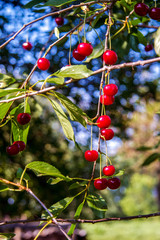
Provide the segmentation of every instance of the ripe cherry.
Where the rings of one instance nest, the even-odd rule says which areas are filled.
[[[101,94],[100,99],[101,104],[108,105],[110,105],[114,103],[114,96],[104,95],[102,95]]]
[[[22,141],[16,141],[12,144],[15,145],[15,144],[18,145],[19,151],[23,151],[25,148],[25,143]]]
[[[106,64],[111,65],[115,64],[118,58],[116,53],[115,52],[111,50],[108,50],[104,52],[103,55],[103,59]]]
[[[107,188],[108,184],[108,182],[106,178],[100,178],[102,179],[97,179],[94,181],[94,185],[96,189],[101,190],[103,190]]]
[[[153,50],[153,45],[149,44],[145,46],[145,51],[147,52]]]
[[[77,48],[79,54],[80,54],[84,56],[88,56],[92,53],[93,49],[92,45],[89,43],[80,43]]]
[[[104,115],[100,116],[97,120],[97,126],[100,128],[105,128],[109,127],[110,123],[111,125],[111,120],[109,116],[107,115]]]
[[[149,10],[149,14],[150,18],[154,19],[155,20],[159,20],[160,18],[160,8],[156,7],[154,7]]]
[[[98,158],[98,152],[95,150],[87,150],[85,153],[85,159],[88,161],[92,162],[97,160]]]
[[[105,129],[101,129],[101,138],[104,140],[110,140],[114,137],[114,133],[112,129],[108,129],[104,128]]]
[[[80,54],[79,53],[77,49],[74,49],[72,54],[74,58],[78,61],[81,61],[85,59],[85,56],[84,56]]]
[[[115,177],[114,178],[108,179],[108,188],[112,189],[116,189],[119,188],[121,183],[119,178]]]
[[[115,167],[112,165],[108,165],[110,166],[105,166],[103,169],[103,174],[107,176],[112,176],[115,172]]]
[[[118,87],[114,84],[108,84],[107,86],[106,84],[103,90],[104,94],[107,95],[111,96],[115,95],[118,91]]]
[[[149,8],[146,4],[142,3],[138,3],[134,6],[134,10],[136,14],[140,16],[144,16],[148,13],[149,9]]]
[[[55,18],[55,21],[58,26],[60,26],[64,24],[64,19],[62,17],[59,17]]]
[[[12,144],[14,145],[9,146],[6,148],[6,152],[10,155],[15,155],[19,153],[19,148],[17,144]]]
[[[45,71],[43,70],[48,70],[50,66],[50,61],[48,59],[44,58],[39,58],[37,62],[37,65],[39,69]]]
[[[28,51],[32,49],[32,44],[29,42],[24,42],[22,45],[22,46],[25,50],[29,50]]]
[[[17,116],[17,120],[20,125],[24,125],[30,122],[31,118],[30,114],[26,113],[19,113]]]

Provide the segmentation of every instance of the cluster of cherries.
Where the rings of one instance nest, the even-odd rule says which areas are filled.
[[[17,154],[25,149],[25,143],[22,141],[15,141],[14,143],[6,148],[6,152],[10,155],[17,155]],[[29,123],[31,119],[31,118],[30,114],[26,113],[19,113],[17,116],[17,122],[21,125],[25,125]]]
[[[155,20],[159,20],[160,18],[160,8],[156,7],[154,7],[150,9],[145,3],[138,3],[134,6],[134,10],[137,15],[142,16],[147,16],[145,15],[149,14],[150,18]]]
[[[106,140],[110,140],[114,137],[114,133],[113,130],[108,128],[111,124],[111,120],[109,116],[107,115],[101,115],[97,120],[97,126],[101,129],[100,131],[101,135],[101,139]],[[94,184],[95,188],[99,190],[103,190],[107,188],[107,187],[111,189],[115,189],[119,188],[121,183],[119,178],[115,177],[113,177],[108,179],[104,178],[99,178],[94,180]],[[113,104],[114,100],[114,96],[118,91],[118,87],[114,84],[107,84],[103,89],[103,95],[100,96],[100,100],[101,104],[105,105],[109,105]],[[108,50],[103,53],[102,58],[102,59],[106,64],[111,65],[115,64],[117,60],[117,55],[114,51],[110,50]],[[90,162],[95,162],[98,158],[98,152],[95,150],[87,150],[84,155],[86,160]],[[115,167],[112,165],[108,165],[103,167],[103,174],[106,176],[113,176],[115,172]]]

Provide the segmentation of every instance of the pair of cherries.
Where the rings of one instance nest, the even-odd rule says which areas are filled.
[[[73,50],[73,53],[72,54],[74,58],[78,61],[82,61],[84,60],[86,56],[88,56],[92,53],[93,49],[93,46],[89,43],[82,43],[78,44],[77,48]]]
[[[15,141],[14,143],[6,148],[6,152],[10,155],[15,155],[24,150],[25,148],[25,143],[22,141]],[[21,125],[25,125],[29,123],[31,119],[31,118],[30,114],[26,113],[19,113],[17,116],[17,122]]]
[[[115,177],[111,178],[107,180],[106,178],[101,178],[97,179],[94,181],[94,185],[97,190],[103,190],[107,188],[108,187],[110,189],[114,190],[119,188],[121,183],[119,178]]]
[[[149,8],[145,3],[138,3],[134,6],[134,10],[137,15],[142,16],[147,16],[145,15],[149,14],[150,18],[155,20],[159,20],[160,18],[160,8],[156,7],[154,7],[150,9]]]

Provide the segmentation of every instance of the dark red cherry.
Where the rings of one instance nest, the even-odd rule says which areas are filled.
[[[29,42],[24,42],[22,45],[22,46],[25,50],[29,50],[28,51],[32,49],[32,44]]]
[[[106,178],[100,178],[102,179],[97,179],[94,181],[94,185],[96,189],[101,190],[103,190],[107,188],[108,182]]]
[[[107,115],[104,115],[100,116],[97,120],[97,126],[100,128],[105,128],[109,127],[110,123],[111,125],[111,120],[109,116]]]
[[[30,114],[26,113],[19,113],[17,116],[17,120],[20,125],[24,125],[30,122],[31,118]]]
[[[88,161],[92,162],[97,160],[98,158],[98,152],[95,150],[87,150],[85,153],[85,159]]]
[[[103,174],[107,176],[112,176],[115,172],[115,167],[112,165],[108,165],[110,166],[105,166],[103,169]]]
[[[149,15],[151,19],[158,20],[160,19],[160,8],[156,7],[154,7],[149,10]]]
[[[62,17],[59,17],[55,18],[55,21],[58,26],[60,26],[64,24],[64,19]]]
[[[14,145],[15,144],[17,144],[19,148],[19,151],[23,151],[25,148],[25,143],[22,141],[16,141],[12,144]]]
[[[103,90],[104,94],[107,95],[111,96],[115,95],[118,91],[118,87],[114,84],[108,84],[107,86],[106,84]]]
[[[50,66],[50,61],[48,59],[44,58],[39,58],[37,62],[37,65],[39,69],[45,71],[43,70],[48,70]]]
[[[111,50],[108,50],[103,53],[103,59],[104,61],[107,65],[111,65],[115,64],[118,58],[116,53],[115,52]]]
[[[101,104],[108,105],[110,105],[114,103],[114,96],[104,95],[102,95],[101,94],[100,99]]]
[[[142,3],[138,3],[134,6],[134,10],[136,14],[140,16],[144,16],[148,13],[149,9],[149,8],[146,4]]]
[[[88,56],[92,53],[93,49],[92,45],[89,43],[80,43],[77,48],[79,54],[80,54],[84,56]]]
[[[101,138],[104,140],[110,140],[114,137],[114,133],[112,129],[108,129],[104,128],[105,129],[101,129]]]
[[[19,153],[19,148],[17,144],[13,144],[15,145],[8,146],[6,149],[6,152],[10,155],[15,155]]]
[[[112,189],[116,189],[120,187],[121,183],[119,178],[115,177],[114,178],[108,179],[108,188]]]
[[[78,61],[83,61],[85,58],[86,57],[80,54],[79,53],[77,49],[74,49],[72,54],[74,58]]]
[[[153,50],[153,45],[149,44],[145,46],[145,51],[147,52]]]

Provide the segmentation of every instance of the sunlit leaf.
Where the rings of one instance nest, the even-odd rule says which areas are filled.
[[[6,186],[2,185],[1,187],[0,185],[0,192],[6,191],[10,189]]]
[[[6,89],[0,89],[0,97],[3,97],[11,93],[17,93],[15,92],[19,93],[17,92],[23,92],[27,90],[22,89],[12,88],[8,88]]]
[[[8,103],[0,103],[0,120],[2,120],[5,116],[13,103],[14,102],[10,102]]]
[[[60,36],[59,30],[56,26],[54,29],[55,36],[59,39],[59,34]]]
[[[97,194],[91,194],[93,195],[88,195],[87,198],[87,203],[90,208],[94,211],[95,215],[101,218],[105,216],[105,212],[107,211],[107,204],[104,198],[101,196]]]
[[[16,81],[14,78],[9,76],[5,74],[0,73],[0,88],[3,88],[8,86],[12,84]]]
[[[0,233],[0,240],[8,240],[12,239],[15,235],[14,233]]]
[[[157,55],[160,56],[160,27],[159,27],[155,34],[154,43],[154,48]]]

